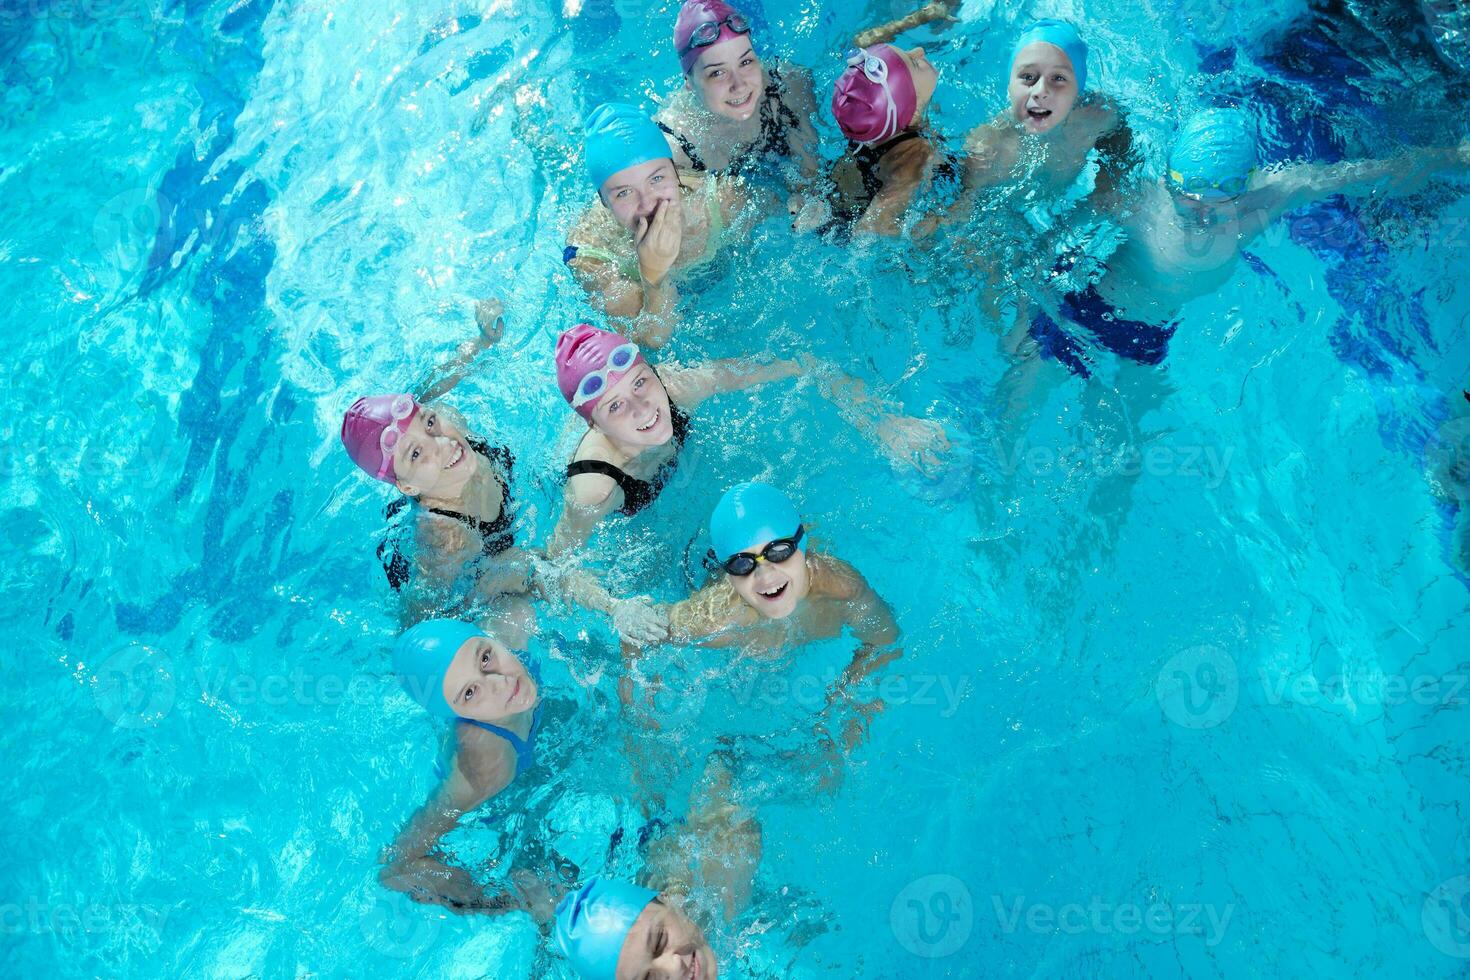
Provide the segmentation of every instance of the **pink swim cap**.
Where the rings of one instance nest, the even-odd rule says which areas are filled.
[[[739,12],[721,0],[685,0],[679,13],[675,26],[674,41],[683,72],[688,75],[699,57],[708,47],[742,35],[724,21],[733,14],[741,16]],[[708,45],[691,47],[690,42],[697,27],[710,21],[719,24],[719,37]]]
[[[365,472],[376,479],[389,483],[397,483],[391,450],[420,408],[411,394],[359,397],[345,413],[340,434],[341,440],[354,462]]]
[[[889,140],[912,123],[917,109],[917,95],[909,67],[897,49],[887,44],[878,44],[865,49],[866,55],[877,59],[888,68],[885,81],[874,81],[862,65],[849,66],[836,81],[831,105],[833,114],[843,133],[849,140],[866,144],[875,144]]]
[[[599,390],[604,393],[645,360],[640,352],[622,370],[616,370],[609,362],[614,352],[623,347],[636,347],[629,339],[615,333],[597,328],[587,323],[580,323],[562,333],[556,342],[555,359],[558,385],[563,396],[588,421],[602,394],[597,394],[576,405],[579,387],[588,375],[603,371],[604,383]]]

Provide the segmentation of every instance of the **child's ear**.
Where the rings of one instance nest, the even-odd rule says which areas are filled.
[[[400,481],[395,481],[395,485],[399,490],[407,496],[417,498],[419,495],[419,491],[413,484]]]

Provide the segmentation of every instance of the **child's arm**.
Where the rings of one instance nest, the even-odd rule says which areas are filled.
[[[568,479],[564,491],[563,509],[546,548],[547,555],[553,559],[586,543],[598,523],[621,506],[617,485],[611,478],[596,473],[579,475]]]
[[[476,307],[476,317],[479,328],[479,336],[460,345],[454,357],[431,372],[429,376],[415,387],[415,396],[420,403],[435,400],[446,394],[459,384],[468,373],[472,363],[482,352],[500,341],[504,334],[505,327],[502,302],[494,297],[480,302]]]
[[[609,617],[615,630],[624,642],[651,644],[663,641],[667,635],[667,613],[645,597],[622,599],[613,596],[597,578],[585,569],[552,562],[532,555],[533,585],[543,599],[572,603],[583,609]]]
[[[415,901],[438,904],[459,913],[480,912],[492,914],[514,910],[521,903],[507,892],[491,896],[464,869],[446,864],[437,852],[439,841],[455,828],[460,817],[503,789],[514,775],[504,752],[474,753],[475,762],[464,763],[471,753],[457,752],[453,769],[431,797],[409,820],[384,856],[378,879],[385,887],[408,894]]]
[[[960,0],[938,0],[918,9],[904,17],[863,31],[854,37],[854,45],[863,48],[882,43],[890,43],[898,36],[910,30],[936,21],[946,24],[956,21],[954,14],[960,5]]]
[[[1464,171],[1470,164],[1470,140],[1455,148],[1420,148],[1387,159],[1350,161],[1333,164],[1305,164],[1288,167],[1268,174],[1240,200],[1240,210],[1257,214],[1262,227],[1289,212],[1313,202],[1338,194],[1354,197],[1366,197],[1381,193],[1394,197],[1419,191],[1435,173]]]
[[[884,707],[880,698],[864,704],[856,703],[851,689],[879,670],[903,655],[895,645],[899,638],[899,630],[890,608],[857,571],[844,563],[831,560],[829,587],[846,606],[846,624],[861,641],[852,660],[829,692],[824,706],[818,717],[818,734],[823,735],[841,707],[850,704],[856,712],[843,725],[843,746],[848,752],[865,736],[867,722]]]

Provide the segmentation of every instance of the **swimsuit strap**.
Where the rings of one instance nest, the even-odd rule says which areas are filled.
[[[800,127],[800,119],[782,98],[784,88],[779,69],[772,67],[769,72],[770,80],[764,94],[761,110],[761,151],[789,156],[791,151],[787,132]]]
[[[514,457],[506,447],[492,447],[479,438],[466,435],[466,442],[472,450],[489,461],[499,465],[505,476],[495,476],[502,490],[502,501],[499,515],[492,521],[485,521],[460,512],[429,507],[429,513],[457,520],[481,534],[484,554],[493,556],[510,548],[514,543],[511,527],[512,496],[509,481],[511,477]]]
[[[707,172],[709,168],[699,154],[693,142],[686,135],[676,132],[664,123],[656,120],[657,127],[666,134],[673,137],[680,149],[686,156],[690,162],[688,169],[698,172]]]
[[[615,465],[603,460],[587,459],[571,462],[566,470],[567,479],[584,474],[598,474],[612,479],[623,492],[624,500],[620,512],[628,516],[632,516],[652,502],[657,491],[653,484],[630,475]]]

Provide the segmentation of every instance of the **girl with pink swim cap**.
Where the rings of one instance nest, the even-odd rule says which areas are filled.
[[[654,118],[666,135],[675,164],[688,169],[721,174],[738,173],[764,160],[795,164],[787,167],[788,208],[794,216],[810,205],[816,208],[803,225],[816,225],[825,215],[817,192],[820,164],[814,120],[818,109],[809,70],[761,61],[749,22],[741,11],[722,0],[686,0],[677,17],[673,40],[686,83]],[[876,44],[923,24],[951,19],[956,2],[931,3],[905,18],[862,33],[863,43]]]
[[[937,454],[949,448],[941,426],[933,421],[902,416],[868,394],[864,385],[829,364],[811,359],[756,362],[732,359],[656,370],[635,344],[623,336],[582,323],[561,333],[554,352],[558,385],[568,404],[589,424],[567,468],[564,509],[547,549],[553,557],[584,544],[600,521],[616,511],[632,517],[655,500],[678,465],[678,453],[690,429],[690,414],[713,395],[752,388],[773,381],[807,375],[816,379],[821,395],[836,406],[842,417],[884,448],[892,461],[924,469],[937,464]]]
[[[533,553],[517,547],[512,518],[512,452],[475,436],[459,413],[438,400],[461,382],[472,360],[504,335],[498,302],[488,301],[478,311],[482,336],[464,346],[454,361],[435,374],[441,379],[415,392],[359,397],[344,415],[339,437],[353,462],[369,476],[395,487],[403,495],[389,505],[387,515],[395,527],[378,551],[392,588],[403,597],[402,616],[405,625],[440,616],[480,618],[513,648],[523,649],[535,623],[528,596],[551,593],[612,617],[616,630],[626,638],[654,642],[665,633],[662,617],[647,601],[617,600],[586,573],[555,570]]]

